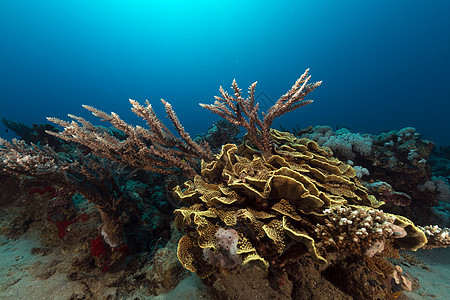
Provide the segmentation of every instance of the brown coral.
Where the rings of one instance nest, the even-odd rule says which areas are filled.
[[[199,144],[193,141],[180,122],[170,104],[161,99],[166,111],[167,116],[172,122],[180,137],[176,137],[162,122],[156,115],[150,103],[146,100],[146,107],[134,100],[130,99],[131,110],[145,121],[149,127],[148,129],[138,126],[132,126],[121,119],[114,111],[109,114],[93,107],[86,105],[82,106],[92,112],[94,116],[99,117],[103,121],[108,121],[117,129],[123,132],[126,136],[120,140],[110,132],[101,127],[95,126],[83,118],[68,114],[74,120],[70,122],[61,120],[56,118],[48,117],[48,120],[59,125],[65,129],[61,132],[45,131],[49,134],[70,142],[75,142],[87,147],[96,155],[137,168],[161,174],[179,174],[191,176],[195,175],[198,159],[210,160],[212,155],[209,146],[205,143]]]
[[[221,97],[215,96],[216,100],[214,104],[199,104],[203,107],[219,115],[234,125],[244,127],[247,131],[248,137],[263,153],[267,158],[272,152],[272,143],[270,133],[272,123],[275,118],[312,102],[312,100],[305,100],[305,97],[317,87],[321,85],[322,81],[312,83],[308,83],[310,79],[309,70],[308,68],[295,83],[290,90],[280,97],[277,101],[267,112],[263,113],[264,117],[262,121],[258,115],[259,111],[259,103],[255,103],[255,94],[256,82],[249,87],[249,96],[243,99],[242,92],[234,79],[232,83],[232,88],[234,92],[234,97],[230,95],[220,86]]]

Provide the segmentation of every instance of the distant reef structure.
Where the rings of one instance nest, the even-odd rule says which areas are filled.
[[[306,70],[288,91],[265,112],[260,112],[255,99],[256,82],[251,84],[245,97],[234,79],[231,94],[221,88],[214,104],[199,104],[222,118],[203,136],[192,139],[183,127],[171,105],[166,100],[161,100],[176,133],[172,132],[155,113],[148,100],[144,105],[130,98],[131,110],[147,123],[147,128],[128,124],[115,113],[107,113],[93,107],[84,105],[94,116],[110,123],[114,128],[97,126],[81,117],[70,115],[71,122],[49,117],[48,120],[62,127],[62,132],[50,125],[25,125],[2,119],[3,123],[23,139],[8,141],[0,138],[1,207],[24,207],[23,203],[34,204],[33,209],[15,209],[16,214],[2,223],[1,232],[11,237],[23,234],[31,223],[40,223],[47,247],[61,247],[67,253],[73,253],[69,278],[86,283],[90,273],[100,270],[118,287],[115,298],[141,288],[148,296],[168,292],[191,272],[201,278],[217,299],[245,299],[256,295],[276,299],[322,298],[395,299],[404,291],[414,287],[410,279],[394,261],[402,256],[400,251],[448,247],[450,243],[448,215],[450,199],[449,177],[445,170],[445,158],[432,158],[433,143],[424,140],[410,127],[376,136],[351,132],[347,129],[333,130],[327,126],[311,127],[291,133],[275,130],[272,126],[275,118],[311,103],[306,97],[323,82],[310,82],[309,70]],[[239,128],[245,129],[244,138],[238,138]],[[82,254],[75,255],[77,245],[82,245]],[[440,176],[431,176],[438,169]]]

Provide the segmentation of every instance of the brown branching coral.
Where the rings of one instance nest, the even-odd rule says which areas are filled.
[[[9,142],[0,138],[0,170],[11,174],[32,176],[43,182],[51,182],[51,184],[62,186],[72,193],[79,193],[92,203],[96,204],[104,224],[102,231],[103,237],[112,248],[124,243],[123,223],[120,219],[120,212],[118,208],[122,195],[121,186],[128,177],[124,166],[116,162],[95,156],[91,154],[85,155],[78,151],[67,154],[57,153],[48,146],[40,146],[17,140]]]
[[[274,119],[286,113],[308,104],[313,100],[305,100],[306,95],[312,91],[323,82],[308,83],[311,76],[308,75],[309,69],[307,69],[295,83],[290,90],[283,95],[278,100],[267,112],[263,113],[264,119],[262,121],[258,115],[259,111],[259,103],[255,103],[255,94],[256,82],[249,87],[249,96],[243,99],[242,90],[238,86],[234,79],[232,83],[232,88],[234,92],[234,96],[230,95],[220,86],[221,97],[215,96],[216,101],[212,104],[199,104],[203,107],[219,115],[233,124],[239,126],[244,127],[247,131],[249,138],[266,157],[270,155],[272,151],[272,143],[270,135],[270,129]]]
[[[4,139],[0,138],[0,170],[18,175],[26,175],[46,177],[49,181],[55,178],[60,178],[65,176],[65,171],[75,164],[63,159],[53,149],[48,146],[43,146],[41,147],[32,143],[29,144],[21,140],[13,139],[11,143]]]
[[[101,234],[108,245],[114,248],[125,243],[125,237],[123,223],[120,217],[122,212],[119,206],[123,198],[123,184],[135,173],[129,171],[125,166],[117,162],[113,161],[90,154],[86,155],[77,152],[73,154],[77,164],[67,171],[67,176],[68,180],[62,184],[68,185],[73,191],[81,194],[90,202],[96,204],[103,223],[101,230]]]
[[[182,174],[188,176],[194,176],[198,158],[208,161],[213,157],[207,143],[200,145],[193,141],[183,128],[170,104],[162,99],[167,115],[172,122],[181,138],[177,138],[160,120],[156,115],[150,103],[146,101],[146,106],[143,106],[136,101],[130,99],[132,111],[145,120],[150,129],[129,125],[113,112],[109,114],[90,106],[84,105],[85,108],[104,121],[108,121],[117,129],[127,134],[125,139],[120,139],[99,127],[95,126],[83,118],[69,115],[74,121],[69,122],[54,118],[47,119],[63,127],[65,131],[57,133],[49,131],[47,133],[68,141],[72,141],[88,147],[97,155],[137,168],[161,174]]]

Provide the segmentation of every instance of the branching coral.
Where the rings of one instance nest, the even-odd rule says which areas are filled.
[[[0,118],[0,122],[6,127],[12,131],[24,141],[28,143],[40,144],[42,145],[47,144],[53,147],[57,147],[61,145],[61,141],[56,138],[48,135],[45,131],[59,131],[55,127],[50,124],[34,124],[30,127],[20,122],[15,122],[4,118]]]
[[[259,104],[255,102],[256,82],[250,86],[248,98],[244,98],[235,80],[232,84],[234,97],[220,88],[221,97],[217,97],[214,104],[201,106],[221,116],[236,126],[245,127],[249,140],[240,145],[228,144],[223,146],[220,153],[213,157],[208,145],[194,142],[183,128],[170,104],[162,100],[168,116],[181,137],[176,137],[158,118],[148,101],[145,107],[131,99],[132,110],[147,122],[149,129],[127,124],[115,113],[109,114],[89,106],[83,106],[102,120],[108,121],[125,136],[119,137],[79,117],[69,115],[74,121],[68,122],[54,118],[48,119],[64,128],[63,132],[46,132],[67,141],[75,142],[88,147],[93,154],[67,157],[61,156],[50,149],[15,141],[11,143],[1,140],[0,153],[3,157],[0,170],[37,176],[52,174],[84,195],[92,202],[97,204],[104,223],[102,231],[105,240],[112,248],[121,245],[124,241],[119,205],[123,195],[119,179],[110,170],[120,170],[123,165],[163,174],[180,174],[194,179],[174,188],[174,198],[190,205],[175,210],[175,223],[184,233],[178,244],[177,255],[183,266],[201,277],[206,277],[221,268],[253,264],[281,269],[289,261],[306,255],[319,264],[328,264],[332,252],[340,252],[341,257],[349,256],[364,257],[374,270],[393,273],[393,267],[381,259],[384,253],[397,251],[401,248],[415,250],[424,246],[428,242],[425,233],[406,218],[385,213],[378,209],[384,203],[375,198],[360,182],[354,168],[334,157],[330,148],[319,146],[315,141],[270,129],[275,118],[310,103],[305,97],[322,83],[309,83],[310,77],[307,70],[285,94],[260,119]],[[442,245],[447,243],[448,232],[441,233],[436,230],[424,229],[429,237]],[[364,156],[372,147],[355,147]],[[359,143],[362,139],[347,139]],[[201,159],[201,171],[197,166]]]
[[[200,144],[194,142],[183,128],[170,104],[162,99],[167,115],[172,122],[181,138],[177,138],[159,119],[148,101],[144,107],[136,101],[129,99],[132,106],[132,111],[145,120],[150,129],[129,125],[114,113],[108,114],[90,106],[84,105],[85,108],[104,121],[108,121],[116,128],[126,134],[126,138],[122,140],[114,136],[110,133],[95,126],[88,121],[80,117],[69,115],[74,121],[68,122],[53,117],[47,119],[63,127],[65,131],[58,133],[48,131],[47,133],[68,141],[73,141],[88,147],[95,154],[133,167],[161,174],[180,174],[188,176],[192,176],[196,173],[195,169],[200,158],[208,161],[212,158],[210,149],[206,143]]]
[[[116,247],[125,243],[125,239],[123,223],[120,217],[122,212],[119,207],[120,203],[123,199],[123,187],[128,179],[135,173],[129,170],[123,165],[107,159],[98,157],[92,154],[84,155],[77,153],[76,159],[77,163],[73,168],[68,170],[67,175],[69,180],[66,184],[70,186],[72,190],[81,194],[89,201],[97,205],[103,224],[101,231],[103,238],[110,247]]]
[[[245,128],[249,138],[265,156],[269,156],[272,151],[272,147],[270,135],[270,129],[274,119],[286,113],[308,104],[313,100],[305,100],[306,95],[312,91],[323,82],[308,83],[311,76],[308,75],[309,69],[307,69],[295,83],[290,90],[280,97],[274,105],[265,113],[262,113],[264,117],[262,121],[259,116],[259,103],[255,103],[255,94],[256,82],[249,86],[249,96],[243,99],[242,91],[238,86],[234,79],[232,83],[232,88],[234,92],[234,96],[232,96],[221,87],[220,88],[221,97],[217,96],[214,104],[199,104],[203,107],[219,115],[233,124]]]
[[[57,154],[53,149],[48,146],[41,146],[31,143],[29,144],[21,140],[13,139],[11,143],[4,139],[0,138],[0,170],[18,175],[29,175],[33,176],[44,177],[48,180],[59,179],[64,176],[67,169],[74,165],[74,163]]]
[[[120,211],[118,207],[122,195],[121,186],[129,173],[122,164],[98,157],[91,154],[85,155],[78,151],[67,154],[57,153],[47,146],[40,146],[33,144],[28,144],[23,141],[14,140],[10,143],[0,138],[0,169],[12,174],[33,176],[42,181],[62,186],[71,191],[80,193],[91,202],[97,205],[103,222],[102,233],[106,241],[112,248],[124,243],[123,225],[120,219]]]
[[[424,232],[428,239],[428,244],[424,247],[427,249],[437,248],[441,248],[443,247],[445,248],[450,246],[450,229],[448,228],[440,228],[439,226],[435,225],[427,225],[429,226],[420,227]]]
[[[323,224],[317,224],[316,231],[321,238],[325,246],[333,246],[339,249],[345,249],[357,254],[363,253],[367,256],[373,256],[376,252],[381,252],[384,248],[383,244],[386,239],[396,239],[392,242],[399,248],[404,248],[414,250],[422,247],[427,241],[425,237],[410,221],[405,218],[391,214],[385,213],[381,210],[363,206],[351,205],[347,207],[343,206],[336,206],[325,209],[324,213],[327,215]]]

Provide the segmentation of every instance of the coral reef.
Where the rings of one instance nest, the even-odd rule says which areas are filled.
[[[84,196],[88,201],[95,204],[103,222],[100,232],[108,248],[108,265],[111,266],[121,261],[127,255],[109,255],[113,253],[125,253],[129,250],[116,252],[129,246],[126,236],[133,237],[131,244],[136,245],[140,239],[137,233],[145,231],[146,235],[161,234],[162,222],[166,217],[161,217],[159,209],[154,210],[151,224],[141,224],[139,216],[149,212],[154,207],[148,208],[145,204],[140,207],[135,207],[143,202],[137,188],[131,185],[130,181],[136,172],[117,162],[96,156],[91,153],[85,154],[75,149],[68,153],[57,153],[47,146],[40,146],[15,140],[11,143],[4,140],[0,140],[2,144],[0,151],[0,167],[5,171],[16,176],[31,175],[44,187],[44,190],[33,188],[33,193],[44,193],[48,187],[57,186],[60,193],[48,202],[43,203],[47,208],[48,221],[58,228],[58,236],[62,239],[68,226],[80,220],[81,216],[77,215],[73,207],[72,197],[76,192]],[[141,188],[141,195],[147,192]],[[126,234],[125,227],[129,229]],[[140,223],[140,228],[136,227]],[[132,231],[130,227],[134,227]]]
[[[199,158],[206,160],[211,160],[211,152],[206,142],[201,145],[193,141],[180,123],[172,107],[168,102],[161,100],[165,107],[167,115],[175,127],[181,138],[174,136],[155,114],[148,100],[145,107],[134,100],[130,100],[133,112],[144,119],[149,126],[149,130],[138,126],[131,126],[124,121],[115,113],[108,114],[85,104],[85,108],[104,121],[108,121],[117,129],[123,132],[127,136],[123,140],[116,137],[111,133],[93,125],[86,120],[80,117],[68,115],[76,121],[68,122],[54,118],[47,119],[63,127],[65,131],[57,133],[47,130],[48,134],[53,135],[69,142],[75,142],[87,147],[96,155],[136,168],[162,174],[182,174],[188,176],[194,175]]]
[[[64,128],[60,133],[52,127],[33,126],[33,131],[22,124],[4,120],[10,127],[23,132],[28,141],[0,139],[0,215],[8,214],[9,220],[0,224],[0,231],[14,238],[38,226],[43,247],[34,247],[33,255],[53,255],[52,249],[57,246],[68,259],[50,262],[40,278],[49,278],[61,270],[71,270],[64,279],[85,287],[85,291],[70,298],[94,298],[100,296],[94,278],[102,278],[102,284],[112,289],[107,296],[116,299],[126,296],[139,298],[168,292],[192,272],[202,279],[215,299],[269,298],[280,299],[358,298],[363,299],[397,298],[402,290],[411,290],[413,283],[396,263],[401,249],[413,250],[449,247],[449,229],[437,226],[417,226],[402,213],[424,221],[426,216],[417,211],[439,203],[445,216],[450,192],[447,177],[431,177],[431,168],[427,161],[433,144],[424,140],[410,127],[376,136],[356,134],[343,128],[335,132],[329,127],[323,126],[299,131],[297,136],[270,128],[275,118],[312,102],[304,98],[322,82],[311,83],[307,69],[287,93],[280,97],[274,105],[260,115],[259,104],[255,102],[256,82],[249,87],[249,96],[245,99],[236,81],[232,82],[233,96],[222,89],[214,104],[201,106],[223,117],[204,135],[192,140],[179,121],[170,104],[161,100],[179,136],[173,135],[157,116],[148,102],[144,106],[131,99],[132,111],[145,120],[149,128],[126,124],[115,112],[108,114],[89,106],[83,106],[97,117],[112,124],[114,128],[95,126],[85,119],[71,115],[72,122],[47,118]],[[238,139],[239,126],[247,130],[243,139]],[[20,189],[27,193],[19,195],[12,189]],[[174,207],[173,227],[169,228]],[[33,204],[33,211],[25,209]]]
[[[34,144],[28,144],[22,141],[15,140],[11,143],[4,140],[0,139],[0,167],[7,172],[18,175],[24,174],[34,176],[44,182],[46,181],[61,186],[66,186],[68,190],[79,192],[92,202],[98,205],[101,216],[104,221],[104,225],[102,229],[103,234],[108,243],[113,247],[123,244],[123,225],[119,219],[117,207],[121,194],[119,187],[122,185],[117,181],[122,178],[122,173],[125,169],[116,164],[112,165],[110,161],[100,159],[91,155],[84,155],[79,152],[72,153],[72,156],[64,155],[60,155],[46,145],[41,147]]]
[[[57,138],[46,133],[48,131],[58,132],[58,129],[50,124],[32,124],[32,128],[20,122],[15,122],[1,117],[0,121],[9,129],[15,132],[16,135],[20,137],[20,139],[27,143],[31,143],[51,146],[54,149],[59,149],[62,145],[61,141]]]
[[[391,185],[385,182],[381,181],[377,181],[375,182],[365,182],[364,185],[368,188],[369,192],[387,204],[391,204],[397,207],[402,206],[410,206],[412,198],[407,194],[402,192],[397,192],[393,189]]]
[[[428,240],[428,242],[425,246],[425,248],[429,249],[436,248],[445,248],[450,246],[450,229],[448,228],[440,228],[439,226],[435,225],[427,225],[429,226],[420,227],[426,235]]]
[[[308,138],[318,142],[319,145],[332,149],[334,154],[342,160],[344,161],[349,160],[354,160],[358,154],[363,157],[369,155],[372,151],[373,138],[367,134],[363,135],[351,133],[349,129],[345,128],[342,128],[334,132],[330,126],[317,126],[313,128],[311,127],[298,133],[300,137]]]
[[[450,179],[450,146],[439,146],[441,147],[434,148],[432,152],[428,161],[429,162],[431,166],[433,171],[433,175],[443,177],[449,179]]]
[[[431,179],[431,168],[428,162],[434,144],[426,140],[422,140],[413,127],[407,127],[397,131],[393,130],[376,135],[353,133],[344,128],[334,131],[328,126],[317,126],[298,131],[298,136],[308,138],[317,141],[319,145],[329,147],[338,158],[359,168],[363,168],[368,171],[361,174],[361,179],[388,183],[392,188],[384,189],[385,195],[378,194],[380,199],[386,200],[385,210],[406,216],[421,224],[427,224],[433,213],[431,208],[438,203],[435,193],[417,187]]]
[[[243,99],[242,92],[234,79],[232,83],[232,88],[234,92],[234,97],[230,95],[220,86],[221,97],[217,96],[214,104],[199,104],[203,107],[219,115],[234,125],[244,127],[247,131],[248,138],[257,148],[263,152],[264,156],[270,155],[272,151],[270,132],[271,126],[275,118],[308,104],[312,103],[312,100],[305,100],[306,95],[319,86],[323,82],[308,83],[310,79],[309,70],[308,68],[295,83],[290,90],[280,97],[277,101],[267,112],[263,113],[264,117],[262,121],[259,116],[259,103],[255,103],[255,95],[256,81],[249,88],[249,96]]]
[[[201,278],[217,272],[218,264],[212,264],[209,259],[205,260],[202,253],[207,252],[219,253],[222,246],[217,243],[216,234],[219,230],[235,230],[238,236],[236,254],[240,255],[244,266],[256,264],[265,267],[282,265],[285,258],[292,250],[298,255],[307,253],[318,263],[326,264],[328,255],[340,249],[362,256],[377,242],[393,244],[396,248],[410,249],[414,250],[422,247],[426,242],[425,234],[406,218],[385,213],[377,209],[382,203],[378,202],[355,177],[356,172],[348,165],[331,156],[331,151],[320,147],[315,142],[272,130],[272,139],[276,145],[274,154],[266,159],[246,144],[240,146],[224,145],[221,152],[211,163],[202,163],[202,176],[196,176],[193,181],[186,182],[184,188],[178,186],[175,191],[179,198],[192,206],[175,210],[177,226],[185,231],[186,235],[179,241],[178,254],[181,262],[187,269],[197,273]]]
[[[232,143],[237,144],[241,142],[238,136],[240,130],[239,126],[232,124],[226,120],[222,119],[214,123],[214,125],[209,128],[207,132],[204,136],[198,136],[193,140],[197,142],[203,140],[207,142],[211,149],[220,149],[225,144]]]

